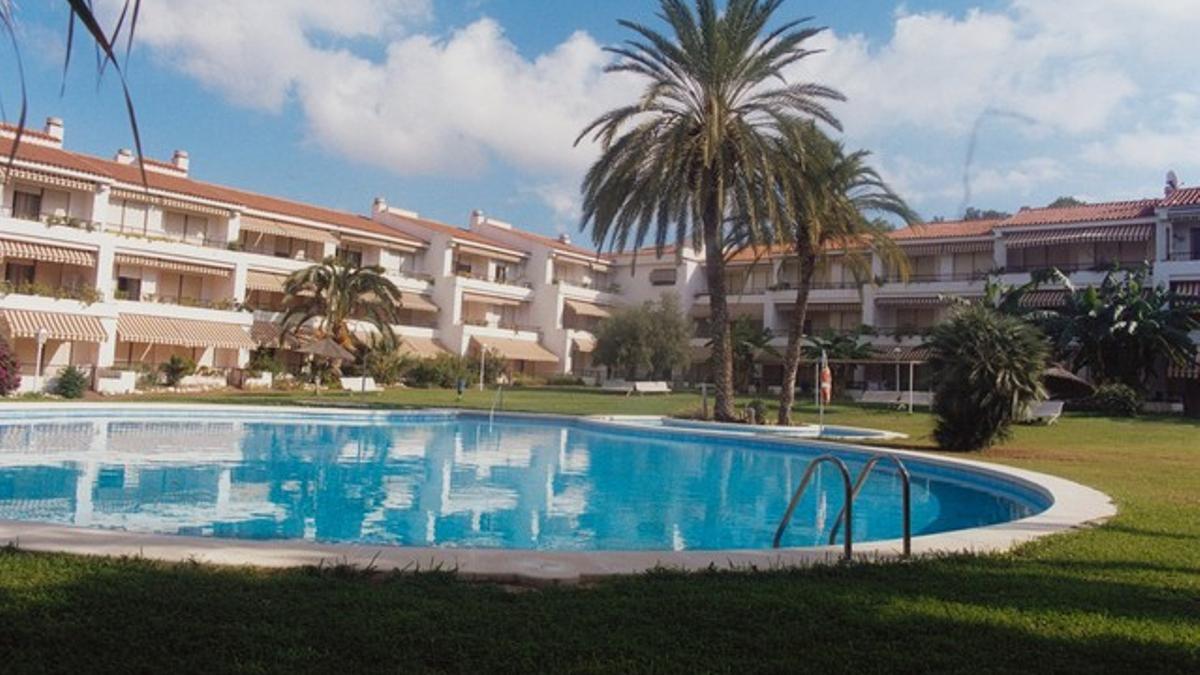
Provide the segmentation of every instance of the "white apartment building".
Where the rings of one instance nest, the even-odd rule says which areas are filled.
[[[474,356],[494,349],[522,373],[602,375],[592,364],[596,324],[617,307],[675,293],[698,327],[694,343],[697,364],[706,360],[708,302],[702,254],[689,248],[607,254],[526,231],[476,211],[463,228],[437,222],[376,199],[367,217],[211,184],[190,178],[188,154],[179,150],[169,163],[145,159],[148,188],[129,150],[107,160],[65,150],[63,122],[51,117],[42,131],[25,130],[12,171],[5,173],[0,198],[0,329],[23,363],[25,388],[48,387],[58,370],[71,363],[94,373],[97,388],[110,391],[132,386],[132,372],[184,353],[216,373],[237,372],[257,346],[276,344],[285,276],[333,254],[382,268],[403,292],[401,324],[394,327],[408,349],[422,357],[446,352]],[[979,296],[989,273],[1018,285],[1034,270],[1057,266],[1081,284],[1098,282],[1112,265],[1152,264],[1154,279],[1200,301],[1200,188],[1170,188],[1164,198],[1050,209],[1024,209],[1009,219],[931,223],[897,231],[893,236],[911,260],[908,280],[872,259],[870,279],[857,279],[836,252],[816,276],[806,324],[810,334],[871,327],[878,358],[855,369],[859,386],[893,387],[909,376],[895,364],[922,362],[922,335],[948,311],[943,295]],[[799,271],[783,250],[748,250],[732,257],[727,271],[731,313],[772,330],[779,347],[784,345]],[[1200,381],[1199,367],[1171,371],[1178,388]],[[10,153],[15,129],[0,125],[0,152]],[[766,363],[760,378],[768,384],[779,381],[779,364]],[[40,382],[35,379],[38,332],[45,336]],[[1031,302],[1055,304],[1055,292],[1031,297]]]

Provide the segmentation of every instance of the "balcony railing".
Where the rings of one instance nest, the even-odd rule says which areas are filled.
[[[60,286],[31,282],[11,283],[3,280],[0,284],[0,297],[12,294],[79,301],[86,305],[103,302],[104,298],[102,293],[94,287],[86,286]]]
[[[166,296],[151,294],[133,295],[125,291],[114,291],[114,299],[118,300],[142,302],[227,311],[253,311],[252,307],[240,304],[235,299],[207,299],[173,296]]]
[[[605,281],[599,281],[593,280],[587,281],[583,280],[554,277],[553,283],[557,285],[566,285],[589,290],[594,290],[602,292],[615,294],[620,292],[621,288],[619,284]]]
[[[1200,251],[1191,251],[1184,250],[1169,252],[1167,257],[1169,261],[1175,262],[1192,261],[1200,260]]]
[[[101,231],[103,227],[102,223],[76,217],[40,214],[36,215],[15,213],[11,207],[0,208],[0,214],[9,217],[30,222],[37,222],[50,227],[66,227],[91,232]]]
[[[516,332],[529,332],[540,333],[540,328],[531,325],[523,324],[514,321],[502,320],[496,323],[491,323],[485,320],[479,319],[463,319],[463,325],[489,328],[505,330]]]
[[[957,282],[974,282],[986,280],[991,273],[991,269],[978,271],[953,273],[909,274],[907,281],[897,276],[884,278],[879,281],[885,284],[911,284]]]
[[[109,224],[104,227],[103,231],[107,233],[122,237],[152,242],[174,243],[213,249],[237,249],[236,242],[234,246],[224,237],[216,237],[206,234],[200,237],[189,237],[177,236],[166,233],[159,233],[141,232],[121,228],[121,225]]]
[[[1055,265],[1040,264],[1036,265],[1011,265],[1001,269],[999,273],[1009,274],[1042,272],[1056,269],[1064,273],[1085,272],[1107,272],[1115,270],[1122,271],[1135,271],[1150,263],[1146,261],[1104,261],[1093,263],[1078,263]]]
[[[861,285],[855,281],[822,281],[814,280],[810,285],[810,290],[855,290]],[[799,282],[795,281],[783,281],[769,287],[770,291],[783,291],[794,290],[798,288]]]
[[[476,274],[462,271],[459,271],[454,274],[461,278],[471,279],[509,286],[524,288],[532,288],[532,283],[523,279],[514,280],[489,278],[485,275]]]
[[[926,337],[930,335],[934,327],[931,325],[924,326],[920,325],[903,325],[901,326],[874,326],[870,328],[867,334],[885,337],[903,338],[908,337]]]

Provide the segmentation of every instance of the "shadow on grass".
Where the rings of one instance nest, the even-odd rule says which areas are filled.
[[[9,552],[0,553],[0,649],[7,656],[6,673],[33,670],[215,671],[238,670],[389,670],[510,671],[881,670],[1194,671],[1197,665],[1196,599],[1145,585],[1090,577],[1071,569],[1009,559],[948,559],[915,564],[760,573],[653,574],[580,588],[513,593],[496,586],[466,583],[449,574],[355,574],[344,570],[272,572]]]

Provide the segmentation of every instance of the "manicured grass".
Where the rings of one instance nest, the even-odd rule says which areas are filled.
[[[1020,427],[1010,441],[979,458],[1058,474],[1103,489],[1118,500],[1122,513],[1105,526],[1041,541],[1004,556],[946,558],[901,564],[792,571],[655,574],[600,583],[590,587],[534,590],[465,583],[448,574],[363,574],[337,569],[276,572],[33,554],[17,551],[0,552],[0,670],[265,671],[304,670],[593,671],[877,671],[1200,672],[1200,422],[1163,418],[1120,420],[1067,415],[1056,427]],[[698,408],[698,399],[688,395],[633,400],[592,393],[530,390],[509,392],[506,409],[577,413],[682,412]],[[930,417],[837,406],[829,413],[829,423],[894,429],[912,434],[908,447],[929,448]],[[408,391],[372,397],[372,404],[451,405],[454,393]],[[468,394],[464,405],[490,407],[490,395]]]

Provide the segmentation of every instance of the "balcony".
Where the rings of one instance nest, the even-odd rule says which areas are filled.
[[[174,305],[178,306],[223,311],[251,311],[250,307],[245,307],[232,298],[216,299],[205,299],[186,297],[167,296],[152,294],[133,295],[128,292],[119,290],[114,292],[114,300]]]
[[[899,326],[884,326],[862,327],[863,334],[881,337],[890,337],[898,339],[914,337],[919,338],[925,338],[930,335],[934,327],[933,325],[901,325]]]
[[[955,273],[909,274],[907,281],[898,276],[885,278],[879,280],[881,284],[890,284],[907,285],[931,283],[966,282],[980,282],[985,280],[994,273],[991,269],[978,271]]]
[[[463,271],[460,270],[454,274],[460,278],[469,279],[491,283],[519,288],[532,289],[532,283],[523,279],[513,281],[508,279],[490,278],[486,275]]]
[[[40,223],[49,227],[67,227],[88,232],[97,232],[103,230],[103,224],[83,218],[40,214],[35,215],[26,213],[16,212],[10,207],[0,208],[0,215],[30,222]]]
[[[104,232],[116,236],[143,241],[178,244],[220,250],[238,250],[239,247],[236,242],[228,242],[226,238],[209,236],[207,233],[197,237],[174,236],[166,233],[156,233],[140,232],[122,229],[117,225],[110,224],[103,227]]]
[[[1008,266],[997,272],[1001,274],[1031,274],[1037,272],[1046,272],[1057,270],[1067,274],[1082,272],[1106,273],[1114,270],[1128,272],[1136,271],[1153,264],[1148,261],[1107,261],[1092,263],[1079,263],[1047,265],[1049,264]]]
[[[1167,260],[1173,262],[1181,262],[1200,261],[1200,250],[1192,251],[1183,250],[1181,251],[1173,251],[1168,253]]]
[[[103,294],[94,287],[88,286],[56,286],[33,282],[11,283],[3,280],[0,284],[0,297],[11,295],[22,295],[58,299],[75,300],[80,302],[86,306],[104,301]]]
[[[602,280],[585,280],[569,278],[556,277],[552,278],[555,285],[563,285],[588,290],[592,290],[604,293],[619,294],[621,290],[621,286],[619,284]]]
[[[512,320],[502,319],[497,322],[489,322],[483,319],[469,318],[463,318],[462,325],[505,330],[516,332],[525,332],[540,333],[540,329],[536,326],[525,324]]]

